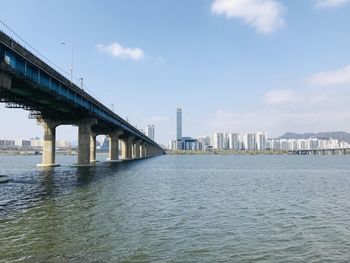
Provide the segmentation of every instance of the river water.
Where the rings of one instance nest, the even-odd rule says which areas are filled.
[[[0,174],[8,174],[13,180],[6,184],[0,184],[0,262],[300,262],[350,262],[350,156],[214,156],[165,156],[131,162],[113,163],[100,162],[97,166],[88,168],[76,168],[68,165],[75,162],[76,157],[58,156],[58,161],[63,166],[50,170],[44,170],[34,167],[40,160],[40,156],[0,156]],[[100,156],[101,161],[106,157]]]

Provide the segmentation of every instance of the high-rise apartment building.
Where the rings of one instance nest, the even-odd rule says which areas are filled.
[[[229,136],[229,149],[234,150],[240,150],[241,148],[241,143],[240,134],[236,133],[230,133]]]
[[[183,146],[182,148],[182,112],[181,108],[178,108],[176,114],[176,130],[177,148],[178,150],[182,150]]]
[[[169,145],[169,149],[172,150],[176,150],[177,148],[177,140],[172,140],[174,139],[170,140]]]
[[[224,148],[224,133],[220,132],[216,132],[215,134],[214,132],[213,139],[213,149],[223,150],[222,149]]]
[[[264,150],[262,151],[266,150],[267,146],[266,144],[267,142],[267,136],[265,132],[258,132],[256,135],[256,150]]]
[[[199,150],[207,150],[210,145],[211,147],[211,141],[209,136],[204,136],[206,137],[199,137],[198,140],[199,146]]]
[[[246,150],[253,150],[257,149],[256,140],[256,134],[250,133],[248,134],[247,135],[247,141]]]
[[[155,126],[153,125],[148,125],[146,129],[146,134],[150,139],[154,140],[155,136]]]

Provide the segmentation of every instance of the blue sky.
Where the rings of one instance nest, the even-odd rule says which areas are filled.
[[[23,1],[14,0],[1,2],[0,18],[28,42],[61,67],[69,71],[70,49],[59,42],[74,43],[74,77],[84,77],[86,88],[108,106],[113,104],[116,112],[140,128],[148,124],[155,124],[157,142],[164,143],[175,137],[175,115],[177,106],[183,108],[183,135],[190,136],[210,135],[216,131],[243,132],[266,131],[270,137],[278,136],[287,131],[300,132],[335,131],[339,130],[350,131],[350,66],[350,0],[305,0],[293,1],[271,0],[160,0],[138,1],[134,0],[116,1]],[[0,105],[0,118],[9,125],[0,131],[0,138],[28,138],[42,135],[42,130],[34,121],[27,119],[27,112],[20,110],[9,110]],[[77,136],[75,127],[59,127],[58,138],[75,141]],[[0,29],[8,32],[1,24]]]

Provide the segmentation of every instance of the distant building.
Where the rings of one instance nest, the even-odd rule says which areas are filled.
[[[350,148],[350,144],[346,142],[339,142],[338,140],[334,139],[325,139],[310,138],[306,139],[271,139],[267,140],[267,148],[271,150],[283,150],[287,151],[298,150],[310,150],[331,149],[346,148]]]
[[[234,150],[239,150],[241,149],[240,134],[236,133],[233,133],[229,134],[229,149]]]
[[[108,137],[106,136],[100,148],[101,151],[108,152],[109,150],[109,146],[110,142]]]
[[[155,136],[155,126],[153,125],[148,125],[146,129],[146,134],[150,139],[154,140]]]
[[[29,140],[22,140],[22,149],[27,150],[25,149],[30,149],[31,147],[31,141]]]
[[[60,140],[56,142],[56,147],[59,148],[70,148],[71,146],[70,142],[68,141],[62,140]]]
[[[176,130],[177,148],[178,150],[182,150],[183,149],[182,146],[183,145],[182,140],[182,112],[181,108],[178,108],[176,114]]]
[[[256,134],[250,133],[248,134],[247,135],[247,141],[246,150],[255,150],[257,149]]]
[[[30,139],[30,146],[34,148],[38,148],[43,147],[43,140],[42,140],[38,137]]]
[[[208,149],[209,147],[210,145],[211,147],[211,141],[209,136],[205,136],[207,137],[199,137],[198,140],[198,144],[199,150],[202,150],[203,151]]]
[[[171,140],[170,139],[169,145],[169,149],[172,150],[176,150],[177,148],[177,140],[173,140],[175,139]]]
[[[0,140],[0,149],[4,150],[13,149],[15,148],[15,141],[13,140]]]
[[[216,132],[215,134],[214,132],[213,139],[213,149],[222,150],[224,147],[224,134],[221,132]]]
[[[267,149],[267,134],[264,132],[258,132],[256,135],[256,150],[261,150],[263,151]]]
[[[190,137],[182,137],[182,150],[199,150],[199,147],[198,140]]]

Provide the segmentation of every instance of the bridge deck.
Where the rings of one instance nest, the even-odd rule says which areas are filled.
[[[98,124],[101,129],[105,129],[118,127],[128,134],[144,141],[159,148],[161,147],[140,131],[89,94],[71,82],[65,77],[31,52],[2,32],[0,32],[0,72],[5,72],[12,76],[12,89],[0,88],[0,98],[2,102],[10,102],[14,103],[13,108],[16,104],[21,105],[26,109],[37,111],[43,116],[47,115],[51,118],[73,118],[93,117],[98,119]]]

